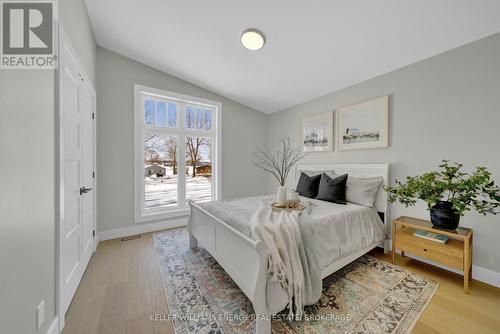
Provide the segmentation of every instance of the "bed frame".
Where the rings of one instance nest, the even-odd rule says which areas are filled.
[[[191,212],[188,223],[188,230],[190,238],[190,247],[194,249],[200,244],[211,254],[252,302],[256,315],[256,334],[271,334],[271,316],[282,310],[270,310],[267,305],[268,257],[268,248],[262,240],[253,240],[203,209],[195,203],[190,202]],[[388,184],[389,176],[389,167],[388,163],[366,164],[342,164],[332,163],[316,164],[304,163],[296,165],[295,180],[298,180],[301,170],[318,171],[334,170],[338,174],[346,173],[355,177],[372,177],[379,176],[384,178],[384,185]],[[373,244],[349,256],[340,259],[322,270],[322,278],[326,277],[378,246],[384,247],[384,251],[389,251],[387,239],[383,244]],[[380,190],[377,194],[375,207],[383,218],[387,233],[389,231],[387,197],[386,191]]]

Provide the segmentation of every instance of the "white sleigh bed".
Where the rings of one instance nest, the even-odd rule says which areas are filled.
[[[271,333],[271,316],[282,310],[273,310],[268,308],[268,276],[267,272],[268,266],[268,249],[262,240],[254,240],[215,216],[195,203],[190,203],[191,211],[188,226],[191,248],[195,248],[200,244],[213,256],[245,294],[252,301],[256,315],[256,333],[261,334]],[[301,171],[325,171],[332,170],[339,174],[347,173],[351,176],[363,178],[372,177],[382,177],[386,186],[389,179],[389,167],[387,163],[367,164],[339,164],[335,163],[317,164],[297,164],[295,176],[295,185]],[[322,278],[326,277],[378,246],[384,247],[384,251],[388,250],[387,241],[383,242],[378,241],[337,260],[322,269]],[[374,206],[384,223],[386,233],[390,231],[388,220],[387,194],[383,189],[379,189]]]

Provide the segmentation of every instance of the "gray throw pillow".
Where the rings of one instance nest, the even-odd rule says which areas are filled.
[[[346,182],[348,178],[348,174],[346,174],[332,178],[325,173],[321,174],[321,178],[316,199],[330,202],[340,204],[346,204]]]
[[[369,207],[373,207],[374,203],[376,199],[376,195],[379,189],[383,182],[383,177],[363,178],[358,178],[349,176],[347,180],[346,197],[347,202],[361,205]]]
[[[297,182],[296,192],[298,192],[300,196],[308,197],[310,198],[314,198],[317,196],[319,185],[321,178],[321,174],[312,176],[308,176],[306,173],[302,172],[299,179],[298,184]]]
[[[334,178],[339,175],[336,174],[334,170],[323,170],[325,171],[317,170],[302,170],[301,172],[305,173],[306,175],[311,177],[312,176],[320,175],[324,173],[328,175],[329,177]]]

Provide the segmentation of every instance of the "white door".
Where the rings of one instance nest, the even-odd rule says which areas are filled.
[[[81,203],[81,223],[82,227],[81,244],[83,271],[84,271],[94,251],[94,193],[94,147],[93,143],[94,131],[93,123],[94,101],[94,97],[91,91],[85,86],[80,88],[79,101],[80,111],[82,119],[81,123],[82,155],[81,165],[80,184],[82,190]]]
[[[66,311],[75,293],[84,271],[94,250],[94,187],[93,168],[94,164],[93,125],[93,117],[95,98],[93,93],[86,82],[76,60],[64,43],[62,47],[60,92],[61,96],[62,132],[63,147],[62,152],[63,194],[62,194],[64,209],[61,221],[61,240],[62,276],[63,310]]]

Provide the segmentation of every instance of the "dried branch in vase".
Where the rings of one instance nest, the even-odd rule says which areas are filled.
[[[290,140],[288,136],[285,136],[278,141],[280,147],[276,155],[272,153],[268,146],[264,145],[262,146],[258,146],[253,154],[254,158],[252,162],[254,165],[271,174],[276,178],[281,186],[284,186],[287,178],[292,167],[306,155],[300,146],[296,148],[291,148]]]

